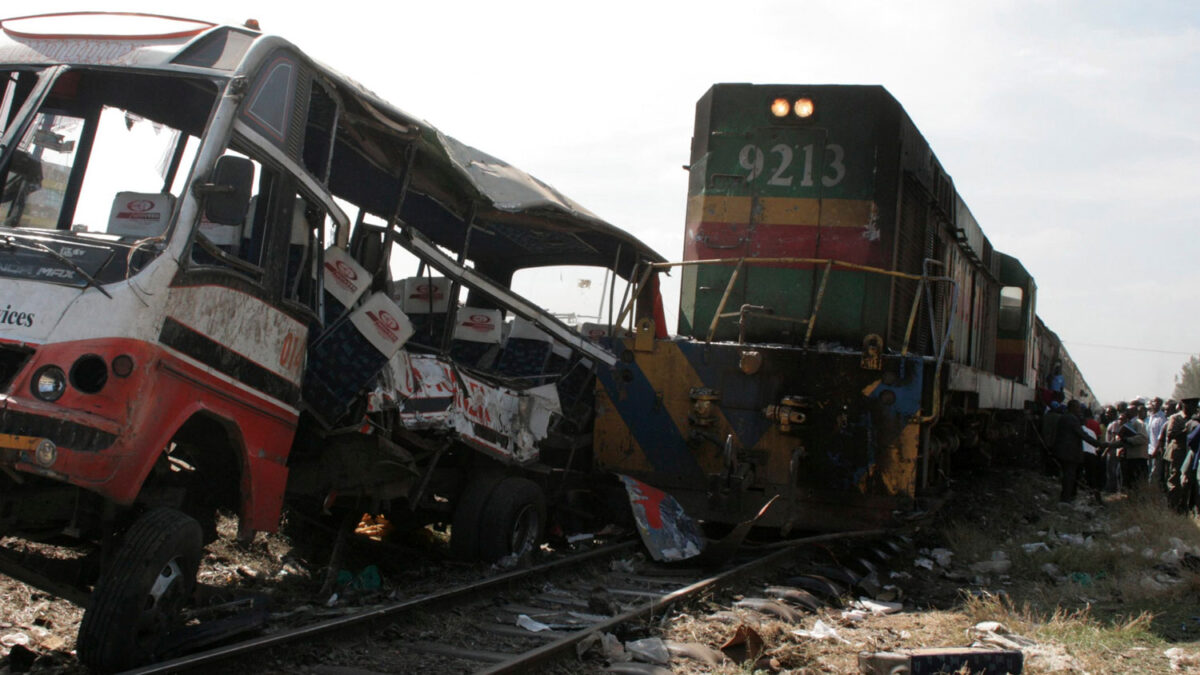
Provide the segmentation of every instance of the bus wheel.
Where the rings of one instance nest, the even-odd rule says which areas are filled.
[[[503,476],[492,472],[480,472],[471,476],[466,487],[458,498],[451,527],[450,548],[453,558],[470,562],[479,558],[479,541],[484,510],[494,490],[503,480]]]
[[[510,477],[501,482],[492,493],[484,510],[479,533],[479,555],[486,561],[494,561],[509,555],[524,556],[536,550],[542,541],[546,518],[545,498],[538,484],[524,478]]]
[[[82,621],[77,640],[77,650],[80,660],[92,668],[101,671],[124,670],[154,660],[160,640],[181,624],[183,610],[192,597],[202,548],[202,530],[196,519],[174,509],[157,506],[139,517],[127,531],[107,570],[98,581]]]

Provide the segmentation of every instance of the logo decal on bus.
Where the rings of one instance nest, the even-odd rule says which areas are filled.
[[[395,332],[400,330],[401,326],[397,319],[386,311],[381,310],[377,313],[369,312],[365,312],[372,321],[381,334],[387,339],[393,342],[399,341],[399,337]]]
[[[0,324],[32,327],[35,315],[32,313],[28,313],[17,311],[13,311],[11,305],[7,305],[3,310],[0,310]]]
[[[491,317],[487,315],[480,315],[476,314],[470,316],[468,320],[463,322],[462,326],[481,332],[490,332],[496,329],[492,321]]]
[[[336,282],[345,289],[351,291],[357,290],[357,283],[358,275],[351,266],[340,260],[333,263],[326,262],[325,267]]]

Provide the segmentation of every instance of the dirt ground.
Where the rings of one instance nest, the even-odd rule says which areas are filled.
[[[1200,672],[1200,520],[1168,512],[1158,491],[1146,489],[1135,495],[1082,495],[1074,504],[1059,504],[1057,479],[1022,471],[988,473],[956,482],[954,494],[932,520],[912,525],[904,535],[907,551],[878,572],[883,589],[873,598],[902,605],[900,611],[884,613],[854,603],[853,598],[873,599],[858,591],[847,605],[789,620],[737,606],[740,596],[720,598],[665,618],[661,638],[719,649],[739,632],[750,629],[763,640],[760,659],[713,665],[690,659],[671,661],[673,672],[745,672],[842,673],[859,671],[859,654],[915,648],[983,646],[1021,650],[1025,673],[1146,673]],[[749,586],[742,595],[763,594]]]
[[[675,652],[664,667],[674,672],[755,672],[832,673],[857,672],[859,653],[921,647],[1004,646],[1022,650],[1026,673],[1164,673],[1200,671],[1200,520],[1168,512],[1156,490],[1130,496],[1081,496],[1074,504],[1058,505],[1056,479],[1032,473],[995,471],[956,481],[950,498],[934,516],[909,524],[898,539],[902,552],[880,566],[874,598],[857,591],[840,607],[784,617],[746,606],[778,579],[758,581],[678,609],[644,627],[592,647],[581,662],[555,667],[559,673],[628,668],[620,659],[630,657],[624,643],[645,637],[665,639]],[[269,595],[277,625],[348,610],[346,602],[329,609],[320,593],[332,535],[303,522],[298,527],[319,544],[300,546],[286,535],[261,535],[248,547],[238,547],[227,537],[210,547],[200,574],[204,584]],[[0,672],[84,672],[72,655],[81,608],[0,574]],[[446,565],[436,553],[445,543],[438,532],[424,531],[424,541],[357,542],[348,547],[344,566],[364,582],[348,604],[371,604],[398,587],[415,594],[476,572],[472,567]],[[0,539],[6,557],[67,571],[82,564],[80,550]],[[858,597],[899,604],[899,611],[882,613],[853,605]],[[740,633],[744,645],[731,661],[719,649]]]

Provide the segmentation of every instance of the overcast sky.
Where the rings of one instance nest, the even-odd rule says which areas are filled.
[[[1200,3],[1145,0],[1012,1],[648,2],[360,2],[312,3],[209,0],[201,4],[159,2],[124,2],[119,9],[163,13],[232,24],[256,17],[266,32],[276,33],[442,131],[530,172],[673,259],[681,258],[688,157],[695,101],[715,82],[881,84],[907,108],[995,247],[1021,259],[1039,285],[1038,313],[1062,337],[1101,400],[1171,393],[1174,377],[1189,354],[1200,352],[1200,246],[1196,242],[1200,186]],[[38,2],[37,12],[95,9],[96,3]]]

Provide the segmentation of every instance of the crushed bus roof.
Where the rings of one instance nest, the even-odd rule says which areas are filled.
[[[309,59],[290,42],[246,28],[164,16],[89,12],[22,17],[0,21],[0,62],[40,65],[121,65],[194,73],[206,71],[219,78],[237,77],[253,54],[276,48],[291,49],[325,77],[347,106],[339,132],[357,135],[356,148],[379,149],[370,155],[336,152],[331,190],[383,217],[392,215],[395,206],[380,200],[397,193],[408,159],[383,151],[401,137],[415,149],[407,196],[399,214],[402,221],[445,249],[460,250],[472,223],[483,235],[471,237],[468,256],[494,275],[505,276],[518,269],[552,265],[592,265],[612,268],[627,279],[639,262],[662,262],[666,260],[631,234],[613,226],[542,181],[517,168],[440,132],[432,125],[397,108],[351,78]],[[395,186],[382,186],[379,181],[395,179]]]

